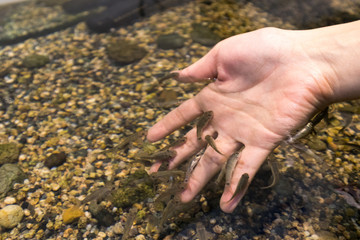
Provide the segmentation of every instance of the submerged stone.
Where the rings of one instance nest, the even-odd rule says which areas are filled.
[[[20,148],[18,144],[14,143],[6,143],[4,144],[0,144],[0,165],[7,163],[13,163],[18,161],[18,159],[20,152]]]
[[[64,210],[62,216],[64,224],[69,224],[74,222],[80,218],[80,217],[84,216],[84,213],[82,209],[78,206],[74,206]]]
[[[193,29],[191,33],[191,37],[193,41],[201,44],[207,46],[212,46],[214,45],[221,40],[220,36],[219,36],[210,29],[207,27],[200,24],[194,24],[192,25]]]
[[[97,203],[96,201],[92,201],[89,206],[89,210],[93,217],[98,220],[98,225],[108,227],[114,224],[115,224],[115,216],[108,210],[102,205]]]
[[[116,63],[121,65],[125,65],[141,60],[147,53],[147,51],[143,48],[138,46],[136,43],[132,42],[122,39],[115,39],[117,40],[112,40],[110,44],[106,47],[106,51],[109,58]]]
[[[26,176],[24,172],[15,164],[5,164],[0,167],[0,198],[4,197],[8,191],[10,191],[14,183],[21,182],[26,178]]]
[[[27,68],[39,68],[45,66],[48,62],[49,64],[50,60],[48,56],[36,54],[32,54],[25,57],[22,62],[22,65]]]
[[[56,167],[61,165],[66,162],[66,158],[67,158],[66,154],[63,152],[59,153],[54,153],[50,155],[50,156],[45,159],[44,165],[49,168]]]
[[[160,35],[157,40],[156,42],[158,47],[165,50],[170,49],[175,49],[180,48],[184,46],[185,38],[176,33],[171,33],[173,34]]]
[[[138,170],[123,181],[120,188],[116,190],[112,193],[112,201],[113,205],[119,208],[129,207],[136,203],[144,200],[148,198],[154,197],[155,194],[152,181],[150,177],[145,170]]]
[[[20,206],[16,205],[7,205],[7,206],[1,209],[0,212],[0,226],[10,229],[13,228],[19,224],[22,219],[24,214],[23,210]]]

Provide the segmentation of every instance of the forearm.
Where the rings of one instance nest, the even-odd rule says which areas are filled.
[[[297,38],[304,42],[301,43],[311,59],[313,59],[315,64],[318,64],[321,72],[322,78],[319,82],[321,85],[323,97],[329,103],[360,98],[360,66],[359,62],[360,58],[360,21],[353,22],[316,29],[301,31],[304,38]]]

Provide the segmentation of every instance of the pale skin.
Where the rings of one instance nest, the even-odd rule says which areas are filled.
[[[181,200],[188,203],[221,168],[227,158],[244,143],[245,147],[239,156],[230,184],[225,188],[219,204],[223,212],[232,212],[239,203],[245,192],[230,200],[242,175],[247,172],[250,182],[261,165],[276,146],[288,137],[292,132],[305,124],[314,114],[332,103],[360,97],[360,32],[360,20],[350,23],[310,30],[297,31],[266,28],[252,32],[231,37],[220,42],[198,61],[185,69],[179,71],[178,81],[191,83],[208,78],[217,79],[204,88],[194,97],[184,102],[149,129],[147,137],[149,141],[157,141],[194,119],[206,111],[213,111],[214,117],[202,133],[202,140],[198,142],[195,128],[186,134],[187,138],[186,143],[174,148],[178,155],[169,163],[169,168],[174,168],[191,155],[199,151],[206,143],[204,139],[206,135],[217,136],[215,142],[222,155],[211,148],[207,149],[190,177],[187,187],[181,194]],[[152,172],[157,170],[158,164],[152,167]]]

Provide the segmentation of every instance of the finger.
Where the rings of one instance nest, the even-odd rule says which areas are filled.
[[[220,136],[215,141],[217,147],[221,150],[224,155],[219,154],[215,150],[210,147],[208,147],[199,162],[192,174],[189,180],[186,188],[181,195],[181,199],[183,202],[187,202],[194,198],[198,193],[215,174],[220,170],[222,166],[225,162],[228,156],[238,149],[240,144],[236,142],[232,139],[224,138]]]
[[[193,98],[184,102],[179,106],[166,115],[163,119],[158,122],[148,130],[147,139],[151,142],[157,141],[168,135],[173,132],[173,131],[190,122],[200,115],[202,114],[202,110]]]
[[[207,145],[206,144],[205,142],[201,140],[199,141],[197,138],[196,132],[196,128],[191,129],[186,135],[187,140],[186,140],[185,144],[183,144],[172,149],[176,151],[177,153],[176,157],[169,162],[169,169],[173,169],[174,168],[184,161],[190,158],[195,154],[196,154]]]
[[[170,160],[165,163],[167,163],[167,167],[168,169],[172,169],[176,167],[184,161],[190,158],[197,153],[206,146],[206,142],[197,140],[196,132],[196,128],[194,128],[188,132],[185,136],[186,137],[186,141],[185,143],[178,146],[172,147],[171,146],[171,150],[173,150],[177,152],[176,156]],[[152,166],[151,165],[150,172],[156,172],[160,168],[162,164],[166,164],[162,161],[157,161]]]
[[[149,171],[150,173],[157,172],[163,163],[163,161],[157,161],[153,164],[152,164]]]
[[[240,155],[231,180],[230,186],[226,187],[222,196],[220,200],[220,206],[223,211],[229,213],[233,212],[236,207],[239,203],[242,198],[245,194],[248,187],[251,181],[267,156],[271,152],[268,150],[255,147],[251,147],[245,146],[244,150],[242,151]],[[237,185],[241,177],[246,172],[249,176],[249,180],[246,189],[236,196],[231,200],[233,195],[236,190]]]
[[[217,64],[216,60],[217,48],[216,45],[214,48],[210,50],[207,54],[200,59],[198,61],[182,70],[172,72],[174,73],[178,72],[177,80],[183,82],[195,82],[210,79],[216,78],[217,76]]]

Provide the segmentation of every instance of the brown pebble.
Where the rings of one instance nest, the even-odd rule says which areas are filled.
[[[66,162],[66,158],[67,158],[65,153],[63,152],[59,153],[54,153],[50,155],[50,156],[45,159],[44,165],[49,168],[56,167],[61,165]]]

